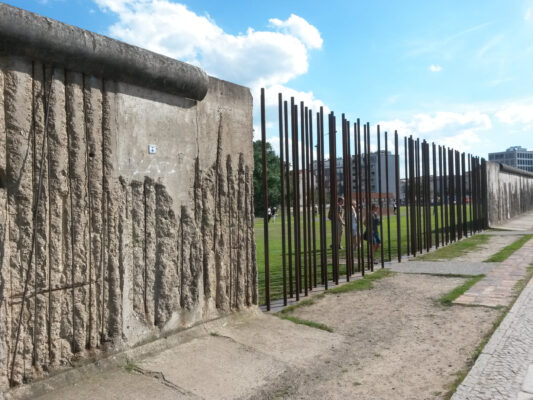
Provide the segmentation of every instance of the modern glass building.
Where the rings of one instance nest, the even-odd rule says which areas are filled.
[[[504,152],[489,153],[489,161],[499,162],[516,168],[522,169],[529,172],[533,172],[533,151],[528,151],[527,149],[520,146],[512,146]]]

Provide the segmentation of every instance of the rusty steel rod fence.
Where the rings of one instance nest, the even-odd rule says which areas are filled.
[[[278,93],[278,109],[280,185],[280,203],[273,205],[268,197],[267,122],[264,88],[260,99],[262,153],[263,225],[264,254],[257,254],[258,262],[264,261],[260,291],[262,305],[270,311],[274,300],[281,306],[309,295],[319,287],[323,289],[362,276],[377,264],[384,268],[389,262],[401,262],[406,257],[413,257],[472,235],[487,228],[486,160],[408,135],[401,139],[397,131],[390,135],[379,126],[371,127],[370,123],[350,122],[343,113],[339,119],[333,112],[326,113],[322,107],[316,112],[294,98],[286,99]],[[275,225],[280,234],[270,234],[269,209],[278,206],[281,213],[281,226]],[[274,245],[270,240],[282,241]]]

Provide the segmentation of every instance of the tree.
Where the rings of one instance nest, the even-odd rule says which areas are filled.
[[[267,165],[268,178],[267,182],[268,192],[268,201],[270,207],[275,207],[279,210],[281,202],[281,189],[280,166],[280,159],[275,153],[271,145],[267,141],[266,145]],[[262,140],[258,140],[253,143],[254,155],[254,207],[256,216],[263,216],[265,210],[263,184],[262,146]]]

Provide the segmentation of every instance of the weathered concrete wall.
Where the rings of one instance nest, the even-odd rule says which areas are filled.
[[[487,162],[487,176],[488,214],[489,226],[496,226],[501,224],[507,220],[526,212],[533,211],[533,174],[502,165],[494,162]]]
[[[256,304],[257,292],[253,229],[253,201],[252,100],[249,89],[209,77],[207,94],[201,102],[149,87],[143,87],[43,63],[40,59],[8,54],[0,51],[0,390],[38,377],[49,371],[70,367],[80,361],[158,337],[162,334]],[[157,145],[157,154],[149,154],[148,146]]]

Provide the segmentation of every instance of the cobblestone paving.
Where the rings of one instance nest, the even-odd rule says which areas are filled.
[[[533,262],[533,240],[529,240],[521,249],[517,251],[506,260],[487,273],[486,277],[471,288],[456,300],[454,304],[473,305],[479,305],[492,307],[509,305],[513,299],[513,286],[527,274],[526,267]]]
[[[464,400],[469,399],[482,400],[513,399],[523,400],[528,399],[533,400],[533,280],[531,280],[515,303],[478,358],[473,368],[453,396],[451,400]],[[521,265],[523,269],[533,261],[533,241],[529,241],[502,265],[506,265],[514,270],[513,266]],[[500,279],[508,280],[513,279],[515,272],[509,276],[500,275]],[[497,298],[485,291],[483,295],[489,298]],[[508,282],[499,287],[513,288]],[[503,293],[503,289],[498,289],[498,293]]]

